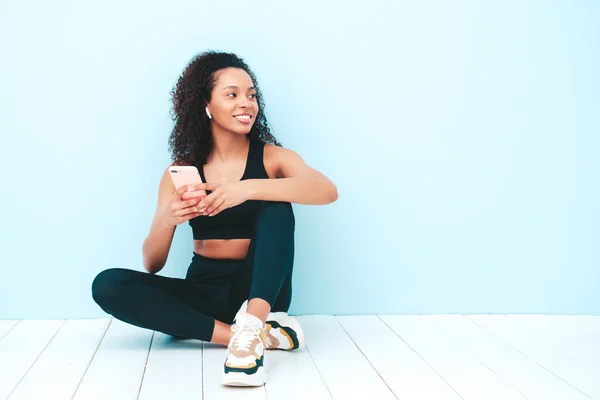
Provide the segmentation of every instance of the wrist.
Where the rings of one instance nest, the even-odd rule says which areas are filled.
[[[170,223],[165,221],[160,225],[161,229],[166,231],[174,229],[176,226],[176,224]]]
[[[257,200],[256,197],[257,189],[256,191],[256,186],[257,180],[255,179],[245,180],[244,182],[246,186],[245,189],[246,194],[245,195],[246,200]]]
[[[175,226],[174,224],[169,222],[168,218],[162,217],[158,219],[157,224],[158,228],[162,230],[169,230],[174,228]]]

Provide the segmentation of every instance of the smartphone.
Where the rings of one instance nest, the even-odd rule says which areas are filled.
[[[197,168],[194,166],[170,166],[169,169],[169,173],[176,189],[177,190],[183,186],[188,185],[194,185],[203,183]],[[182,195],[182,199],[185,200],[198,197],[202,197],[206,196],[206,190],[197,190],[190,192],[186,192]]]

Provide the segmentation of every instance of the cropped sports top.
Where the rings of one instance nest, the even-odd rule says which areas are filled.
[[[251,238],[260,207],[263,202],[259,200],[249,200],[238,205],[224,210],[212,217],[204,216],[199,216],[190,220],[189,223],[192,228],[194,240],[217,239],[238,239]],[[244,172],[240,180],[253,179],[269,179],[268,175],[264,167],[263,159],[264,149],[264,143],[258,139],[250,137],[249,149]],[[206,182],[202,165],[199,170],[202,181]],[[207,191],[208,195],[212,191]]]

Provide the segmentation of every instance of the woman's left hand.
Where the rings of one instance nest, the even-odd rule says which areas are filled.
[[[234,207],[248,200],[250,195],[248,180],[228,183],[218,184],[204,183],[197,188],[211,191],[212,193],[207,196],[197,204],[197,207],[204,215],[213,216],[228,208]]]

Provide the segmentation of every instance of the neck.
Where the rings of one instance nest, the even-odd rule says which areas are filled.
[[[213,125],[213,148],[208,157],[208,161],[214,161],[223,162],[229,159],[234,158],[245,157],[247,153],[249,144],[249,140],[246,136],[226,131],[216,131]]]

